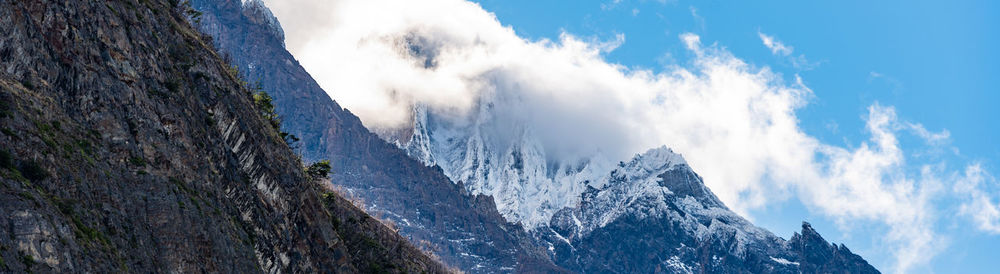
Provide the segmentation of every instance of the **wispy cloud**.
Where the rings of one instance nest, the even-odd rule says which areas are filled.
[[[793,55],[794,48],[785,44],[774,37],[758,31],[758,35],[765,46],[766,47],[771,50],[772,54],[783,57],[795,68],[803,70],[810,70],[818,66],[818,63],[813,63],[806,59],[805,54]]]
[[[884,81],[890,87],[889,91],[896,95],[900,95],[904,87],[902,82],[895,78],[876,71],[870,71],[868,81],[870,83],[876,80]]]
[[[692,17],[695,22],[700,29],[700,30],[704,31],[706,28],[706,22],[704,18],[700,15],[699,14],[697,9],[693,6],[689,6],[689,10]]]
[[[773,37],[760,32],[758,34],[764,45],[772,51],[772,53],[776,55],[787,56],[791,55],[793,52],[793,48],[789,46],[784,45],[782,42],[778,41]]]
[[[883,222],[888,226],[887,241],[894,247],[888,251],[894,253],[897,260],[897,272],[903,272],[932,258],[948,242],[932,228],[938,218],[931,203],[934,198],[940,196],[942,184],[939,173],[931,166],[919,166],[920,172],[912,174],[906,164],[903,150],[896,136],[906,123],[898,121],[894,108],[875,104],[870,107],[866,125],[871,139],[854,149],[825,145],[820,145],[819,152],[825,159],[820,165],[820,178],[810,184],[804,194],[826,214],[834,217],[843,225],[861,219]]]
[[[919,124],[911,123],[907,123],[904,125],[915,133],[918,136],[925,140],[928,144],[933,145],[944,145],[950,141],[950,132],[947,130],[943,130],[939,132],[932,132],[926,129],[923,125]]]
[[[996,234],[1000,235],[1000,200],[993,202],[1000,197],[995,197],[995,192],[989,192],[986,184],[996,184],[996,179],[991,176],[980,165],[976,164],[968,167],[965,172],[964,175],[955,179],[956,183],[954,187],[954,191],[965,198],[960,208],[959,212],[964,216],[971,218],[978,229],[992,234]]]
[[[812,98],[812,90],[798,77],[786,79],[766,68],[753,67],[721,47],[703,45],[698,35],[687,33],[678,36],[694,59],[688,66],[673,66],[660,73],[607,62],[603,55],[624,42],[624,35],[610,41],[587,40],[565,33],[556,40],[529,40],[520,37],[477,4],[456,0],[400,1],[376,0],[288,0],[269,3],[286,28],[289,48],[331,96],[360,117],[368,127],[400,127],[408,125],[412,106],[419,104],[460,121],[477,114],[471,110],[482,101],[501,96],[518,99],[498,104],[492,118],[505,124],[525,125],[538,133],[548,154],[568,145],[579,151],[597,151],[621,159],[655,146],[667,145],[684,154],[691,166],[704,176],[706,184],[730,207],[742,213],[795,196],[813,210],[843,223],[868,222],[881,224],[887,229],[880,252],[894,252],[898,271],[905,271],[932,257],[947,242],[933,228],[939,217],[932,200],[950,192],[942,191],[947,170],[907,163],[897,135],[915,134],[939,144],[950,136],[944,131],[937,134],[909,121],[899,121],[892,106],[871,105],[866,120],[869,139],[849,147],[826,144],[801,130],[796,112]],[[794,48],[760,32],[761,41],[777,56],[794,58]],[[692,6],[692,16],[700,18]]]
[[[610,10],[615,8],[623,2],[623,0],[611,0],[611,1],[604,3],[601,4],[601,9],[604,10]]]

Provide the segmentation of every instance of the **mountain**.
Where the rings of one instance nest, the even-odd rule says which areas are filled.
[[[567,156],[549,152],[535,130],[497,110],[518,102],[502,95],[481,98],[477,110],[467,117],[445,117],[420,106],[414,108],[412,127],[372,133],[351,113],[334,102],[284,48],[281,27],[260,0],[194,0],[192,5],[203,13],[200,28],[214,37],[214,43],[240,66],[246,78],[257,81],[274,96],[276,109],[283,119],[283,130],[302,137],[297,147],[307,160],[330,159],[333,167],[332,183],[363,199],[366,210],[396,223],[401,234],[433,250],[445,262],[473,272],[675,272],[807,272],[875,273],[879,272],[845,247],[828,243],[806,223],[801,233],[788,241],[756,226],[729,210],[703,183],[678,154],[662,146],[621,162],[597,150],[589,154]],[[420,52],[419,45],[405,45],[401,52]]]
[[[533,238],[520,226],[508,223],[497,211],[491,196],[471,195],[461,186],[454,183],[436,167],[429,167],[411,158],[403,151],[369,131],[358,118],[332,100],[283,46],[284,38],[280,26],[260,0],[192,0],[192,6],[203,14],[200,18],[200,28],[214,38],[214,44],[238,66],[246,79],[257,82],[272,95],[276,109],[282,120],[282,129],[299,137],[298,150],[308,162],[329,158],[332,168],[332,183],[361,199],[369,212],[394,223],[402,234],[421,247],[432,251],[447,264],[475,272],[492,272],[529,271],[558,272],[563,270],[554,265],[544,249],[534,244]]]
[[[646,152],[619,166],[602,179],[604,187],[597,188],[590,187],[582,194],[579,206],[561,210],[555,214],[547,228],[538,229],[540,237],[551,246],[551,253],[561,265],[583,272],[615,272],[638,273],[661,272],[687,273],[696,272],[725,273],[799,273],[878,273],[868,263],[842,246],[829,245],[808,223],[803,223],[801,237],[797,234],[790,241],[786,241],[761,228],[757,227],[728,209],[703,183],[678,154],[663,147]]]
[[[108,1],[0,1],[0,78],[0,223],[0,273],[58,272],[213,272],[236,273],[319,272],[420,272],[443,273],[448,270],[381,223],[326,188],[303,170],[303,164],[285,142],[269,117],[263,94],[254,94],[213,49],[207,37],[191,27],[187,18],[198,14],[178,1],[134,0]]]
[[[382,135],[428,166],[439,166],[453,180],[463,182],[470,192],[493,196],[506,220],[523,224],[559,265],[573,271],[592,273],[709,272],[715,273],[750,272],[755,273],[834,272],[857,273],[878,273],[876,269],[844,247],[829,244],[805,223],[801,234],[787,241],[751,223],[730,210],[711,191],[680,155],[665,147],[654,148],[616,165],[602,151],[572,156],[552,155],[529,122],[496,110],[512,108],[520,103],[517,97],[494,94],[481,97],[476,111],[457,119],[454,114],[440,115],[419,106],[414,109],[412,127]]]

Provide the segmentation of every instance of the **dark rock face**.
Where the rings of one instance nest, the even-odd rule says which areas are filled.
[[[394,272],[445,272],[443,268],[383,225],[370,224],[343,226],[343,217],[363,219],[368,216],[355,207],[321,198],[322,187],[304,176],[301,163],[253,104],[247,90],[213,50],[209,41],[189,25],[177,1],[134,1],[33,0],[0,2],[0,155],[0,272],[221,272],[225,273],[294,272],[355,272],[376,269]]]
[[[386,228],[384,224],[357,208],[349,201],[338,195],[329,195],[324,195],[323,199],[332,216],[332,224],[334,228],[344,241],[354,266],[361,272],[374,273],[399,272],[406,273],[422,273],[430,270],[436,272],[442,271],[437,262],[426,260],[422,251],[413,245],[406,239],[398,235],[396,231]]]
[[[239,66],[250,81],[258,81],[272,96],[283,121],[283,129],[301,138],[299,150],[307,161],[329,159],[333,168],[332,182],[363,199],[368,210],[396,223],[401,234],[430,249],[448,264],[476,272],[492,272],[529,271],[550,272],[561,271],[549,259],[542,249],[534,245],[521,226],[506,223],[498,213],[490,197],[468,195],[460,184],[452,183],[437,167],[427,167],[407,156],[405,152],[379,138],[364,127],[358,118],[332,100],[284,48],[283,39],[268,16],[255,1],[223,0],[193,0],[193,6],[204,13],[201,19],[203,31],[214,37],[215,44]]]

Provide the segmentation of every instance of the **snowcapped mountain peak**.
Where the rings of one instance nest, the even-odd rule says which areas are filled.
[[[649,170],[667,168],[678,165],[687,164],[681,155],[676,153],[671,149],[665,146],[651,149],[639,155],[632,160],[640,163],[643,168]]]
[[[635,180],[657,175],[676,167],[688,165],[681,155],[674,152],[666,146],[662,146],[656,148],[650,149],[643,153],[635,155],[629,162],[620,162],[617,168],[608,176],[626,176],[621,178],[612,178],[592,183],[602,183],[610,181],[628,181]],[[591,185],[597,188],[605,187],[603,184],[595,185]]]
[[[681,212],[702,212],[707,215],[716,210],[729,211],[707,188],[702,181],[687,165],[683,157],[665,146],[661,146],[637,155],[627,162],[620,162],[618,166],[599,179],[593,181],[581,195],[581,201],[576,207],[560,210],[550,224],[565,233],[584,235],[608,224],[627,214],[646,216],[664,216]],[[693,227],[692,231],[699,230]]]

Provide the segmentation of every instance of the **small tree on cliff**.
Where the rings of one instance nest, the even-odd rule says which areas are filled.
[[[325,178],[329,175],[331,168],[329,160],[321,160],[310,165],[306,167],[304,171],[309,178],[309,179],[313,181],[317,181]]]

